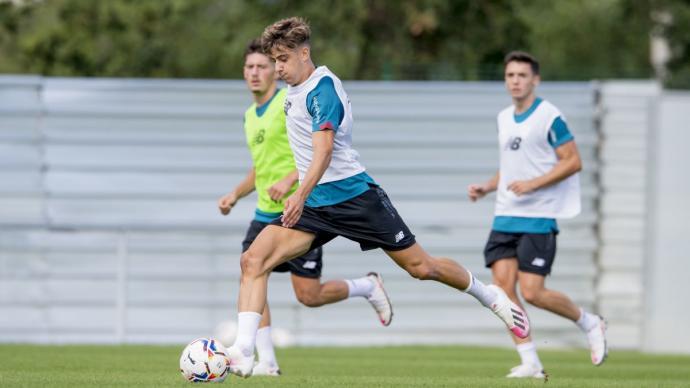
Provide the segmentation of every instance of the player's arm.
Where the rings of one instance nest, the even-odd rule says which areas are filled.
[[[468,187],[468,196],[472,202],[474,202],[488,194],[492,192],[497,190],[500,174],[498,171],[494,176],[486,182],[478,184],[470,184]]]
[[[245,177],[232,191],[221,197],[218,201],[218,206],[221,214],[226,215],[230,213],[232,207],[234,207],[238,200],[246,196],[255,190],[255,169],[253,166]]]
[[[518,181],[511,183],[507,189],[513,191],[516,195],[521,195],[553,185],[563,180],[580,171],[582,167],[582,162],[576,144],[574,140],[570,140],[563,144],[558,146],[555,150],[558,160],[556,164],[550,171],[543,175],[527,181]]]
[[[313,151],[312,160],[303,180],[297,190],[286,201],[282,220],[283,226],[288,227],[294,226],[300,217],[306,200],[327,169],[331,160],[335,135],[335,131],[329,129],[313,132],[312,137],[312,143]]]
[[[298,171],[295,169],[273,185],[267,190],[271,199],[274,201],[279,201],[285,197],[285,196],[290,190],[298,179]]]

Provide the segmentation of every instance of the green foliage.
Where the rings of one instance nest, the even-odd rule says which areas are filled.
[[[666,24],[662,19],[662,34],[667,37],[670,44],[671,54],[671,59],[668,65],[669,75],[668,84],[673,87],[690,89],[690,2],[686,0],[684,1],[677,1],[670,0],[661,2],[661,9],[665,10],[671,18]]]
[[[531,27],[528,36],[528,45],[535,56],[545,64],[543,74],[544,78],[590,79],[640,77],[649,77],[653,76],[650,60],[649,33],[651,26],[649,18],[649,4],[643,1],[615,0],[578,0],[560,1],[533,0],[519,10],[518,17]]]
[[[9,2],[0,0],[0,72],[72,76],[241,78],[243,48],[248,40],[259,35],[265,26],[280,18],[299,14],[311,21],[314,35],[313,52],[317,63],[326,64],[345,79],[501,79],[502,57],[510,50],[521,49],[533,52],[541,61],[546,79],[580,79],[654,76],[649,57],[649,35],[657,26],[652,15],[660,10],[669,10],[675,18],[661,29],[673,48],[669,79],[690,82],[690,7],[685,0],[401,0],[231,0],[30,0]]]

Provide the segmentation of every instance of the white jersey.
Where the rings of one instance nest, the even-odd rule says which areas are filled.
[[[350,101],[342,86],[340,79],[336,76],[325,66],[319,66],[307,80],[296,86],[288,86],[285,104],[286,123],[288,131],[289,142],[294,155],[300,182],[302,181],[312,160],[313,151],[312,142],[312,132],[325,129],[335,130],[335,135],[331,162],[318,184],[342,180],[364,172],[365,168],[359,161],[359,154],[352,147],[352,131],[353,121]]]
[[[537,218],[568,218],[576,216],[581,211],[579,174],[575,174],[554,185],[537,190],[531,193],[518,196],[506,188],[514,181],[529,180],[545,174],[551,170],[558,161],[555,148],[564,143],[573,139],[560,111],[552,104],[538,98],[529,110],[519,115],[515,115],[515,106],[510,106],[499,113],[497,118],[500,159],[500,167],[495,210],[496,216],[530,217]]]

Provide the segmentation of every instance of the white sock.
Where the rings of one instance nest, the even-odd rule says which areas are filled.
[[[238,328],[237,335],[234,346],[237,346],[245,357],[253,356],[255,345],[258,327],[262,317],[261,314],[254,312],[240,312],[238,315]]]
[[[273,345],[271,334],[271,326],[267,326],[262,328],[258,329],[256,336],[256,349],[258,356],[259,362],[272,366],[278,366]]]
[[[521,359],[521,364],[526,365],[526,364],[539,366],[537,367],[543,368],[537,353],[536,346],[533,342],[526,343],[515,345]]]
[[[462,291],[474,297],[484,306],[488,308],[493,304],[497,297],[496,293],[485,285],[480,281],[473,276],[470,271],[467,271],[470,277],[470,284],[467,289]]]
[[[599,318],[595,315],[587,312],[580,308],[581,314],[579,319],[575,323],[582,331],[586,333],[596,326],[599,322]]]
[[[373,290],[375,285],[369,277],[356,278],[358,279],[345,280],[348,286],[348,296],[349,298],[357,296],[368,297]]]

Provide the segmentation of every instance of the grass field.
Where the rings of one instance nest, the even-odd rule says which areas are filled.
[[[509,380],[502,377],[519,360],[513,350],[503,349],[460,347],[406,347],[371,348],[300,348],[278,349],[278,355],[284,375],[280,378],[256,377],[245,380],[231,377],[222,384],[246,387],[265,386],[288,387],[429,387],[433,386],[462,387],[521,387],[544,386],[544,382],[539,380]],[[0,345],[0,387],[99,387],[122,386],[162,387],[189,386],[178,371],[178,360],[182,347],[154,346],[58,346]],[[667,356],[645,355],[633,352],[613,352],[602,367],[593,367],[585,350],[563,351],[544,351],[540,353],[550,376],[547,387],[690,387],[690,356]]]

